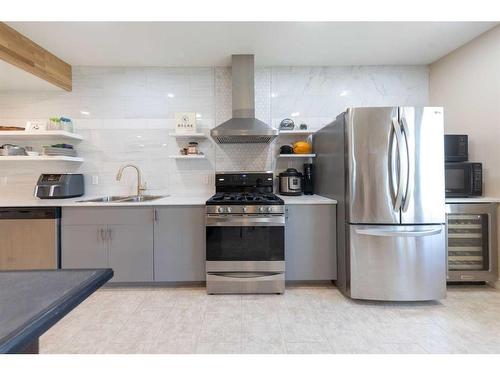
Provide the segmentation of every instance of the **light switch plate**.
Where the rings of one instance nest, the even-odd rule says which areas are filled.
[[[47,129],[47,125],[45,121],[36,120],[26,121],[25,131],[46,131]]]
[[[99,183],[99,176],[97,175],[92,175],[91,180],[92,185],[98,185]]]

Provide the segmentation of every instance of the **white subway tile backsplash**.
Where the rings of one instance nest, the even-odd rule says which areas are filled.
[[[280,170],[290,167],[300,168],[305,161],[276,159],[280,144],[289,143],[296,139],[282,139],[270,145],[217,145],[210,139],[198,140],[200,149],[208,158],[200,160],[176,160],[168,157],[177,153],[187,140],[171,137],[168,133],[175,132],[175,112],[196,112],[199,131],[208,134],[211,128],[229,119],[232,114],[231,69],[227,67],[203,68],[177,67],[73,67],[73,92],[12,92],[0,91],[0,124],[23,126],[27,120],[45,120],[53,116],[68,116],[74,120],[75,131],[84,136],[84,140],[76,144],[78,155],[86,158],[83,164],[47,163],[1,163],[0,194],[4,197],[18,198],[32,195],[35,182],[41,172],[84,172],[87,195],[134,194],[136,178],[132,170],[125,172],[122,181],[116,182],[116,171],[124,163],[135,163],[141,168],[151,194],[206,195],[213,193],[214,171]],[[423,66],[341,66],[337,67],[257,67],[255,73],[255,99],[256,117],[278,128],[281,120],[292,115],[296,124],[305,123],[312,129],[318,129],[331,121],[348,106],[426,105],[428,101],[428,68]],[[92,186],[91,175],[98,176],[99,183]]]
[[[214,84],[215,88],[215,120],[216,124],[219,124],[230,119],[232,115],[232,107],[231,109],[232,101],[231,76],[231,69],[226,67],[216,67],[215,70],[215,80]]]
[[[105,97],[134,97],[147,95],[146,72],[143,68],[118,68],[84,67],[75,67],[73,70],[73,93],[80,96]]]
[[[168,117],[173,108],[172,104],[165,94],[164,96],[154,96],[132,97],[124,98],[124,112],[123,117],[131,119],[138,118],[164,118]]]

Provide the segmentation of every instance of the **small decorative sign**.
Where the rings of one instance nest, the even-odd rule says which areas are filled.
[[[196,113],[175,113],[176,127],[176,133],[196,133]]]

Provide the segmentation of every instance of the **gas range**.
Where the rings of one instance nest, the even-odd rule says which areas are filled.
[[[279,205],[283,205],[284,201],[276,195],[271,193],[256,193],[224,192],[214,194],[206,203],[208,205],[271,205],[275,204]]]
[[[267,193],[219,193],[216,194],[206,202],[207,206],[206,210],[207,214],[244,214],[255,215],[284,214],[284,201],[280,198],[273,194]]]
[[[207,214],[244,214],[255,215],[284,214],[284,201],[273,193],[273,176],[272,172],[240,172],[238,173],[220,173],[216,174],[216,194],[211,197],[206,203],[207,207],[206,210]]]
[[[284,277],[285,267],[284,241],[285,215],[284,201],[273,193],[273,172],[241,172],[239,173],[216,173],[216,194],[206,202],[206,255],[207,289],[208,294],[229,293],[284,293],[285,281]]]

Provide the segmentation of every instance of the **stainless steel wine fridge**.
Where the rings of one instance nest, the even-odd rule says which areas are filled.
[[[491,203],[446,204],[447,231],[448,277],[448,281],[457,282],[477,281],[486,282],[495,282],[498,278],[497,220],[497,213],[496,204]]]

